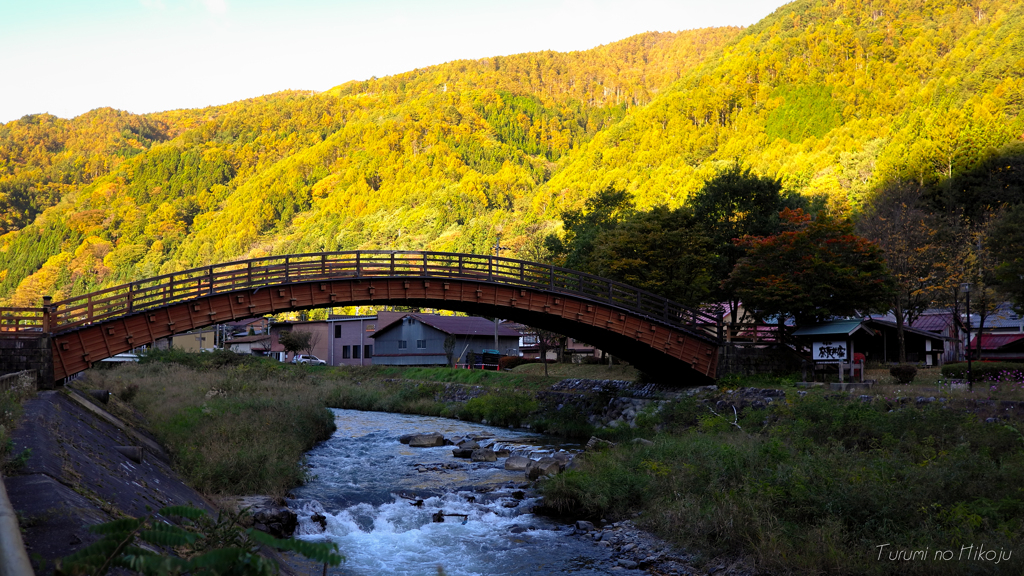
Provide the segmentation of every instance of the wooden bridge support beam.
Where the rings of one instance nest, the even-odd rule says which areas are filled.
[[[493,315],[556,331],[605,349],[649,372],[692,380],[681,385],[702,385],[714,378],[718,351],[717,343],[682,330],[614,307],[572,296],[533,289],[457,278],[419,277],[387,278],[357,278],[289,284],[199,296],[194,299],[85,326],[54,336],[52,345],[54,377],[58,380],[89,368],[97,361],[165,337],[219,323],[286,311],[325,307],[382,303],[426,306]]]

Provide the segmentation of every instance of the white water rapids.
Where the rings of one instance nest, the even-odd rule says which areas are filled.
[[[312,541],[335,541],[348,560],[329,574],[407,576],[436,575],[440,567],[448,576],[476,576],[543,574],[605,575],[611,569],[610,552],[592,542],[569,537],[572,528],[529,513],[538,500],[525,489],[525,473],[504,470],[504,457],[490,463],[476,463],[452,457],[452,447],[411,448],[398,442],[399,435],[420,432],[440,432],[447,438],[471,436],[494,438],[477,441],[511,449],[514,454],[558,450],[557,440],[527,433],[440,418],[334,409],[337,430],[332,438],[307,453],[313,480],[293,492],[300,522],[296,536]],[[315,513],[326,517],[326,531],[311,518]],[[440,511],[446,514],[444,523],[433,522],[431,517]],[[619,569],[615,574],[642,574],[638,571]]]

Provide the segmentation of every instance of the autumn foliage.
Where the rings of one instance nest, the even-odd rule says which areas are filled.
[[[875,309],[886,310],[887,297],[893,288],[881,251],[877,245],[853,233],[853,226],[850,221],[820,213],[813,219],[801,210],[784,209],[780,215],[787,229],[779,234],[765,237],[746,236],[736,241],[750,252],[740,260],[727,281],[746,305],[757,310],[763,316],[794,317],[798,324],[824,320],[834,316],[849,316]]]

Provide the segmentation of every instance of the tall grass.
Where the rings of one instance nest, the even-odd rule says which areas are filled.
[[[193,355],[203,361],[185,361],[192,366],[171,362],[152,362],[126,365],[110,370],[90,372],[86,384],[90,388],[108,388],[116,393],[133,385],[139,386],[131,403],[144,415],[150,430],[171,450],[176,467],[190,485],[208,494],[262,494],[282,495],[305,480],[302,456],[318,441],[328,438],[334,429],[333,419],[324,402],[326,387],[306,371],[283,369],[272,362],[231,362],[226,354]]]
[[[1021,573],[1024,512],[1024,439],[1018,425],[988,425],[973,415],[932,406],[888,412],[882,403],[859,403],[810,396],[781,404],[738,421],[743,431],[722,418],[699,416],[697,422],[656,437],[653,447],[625,443],[611,450],[585,456],[578,469],[557,476],[542,486],[548,503],[565,512],[594,517],[627,517],[640,510],[642,524],[669,539],[711,555],[746,555],[762,570],[775,574],[918,574]],[[959,549],[963,545],[984,544],[986,548],[1013,550],[1013,559],[996,566],[989,562],[902,562],[878,561],[876,546],[889,543],[889,549]]]

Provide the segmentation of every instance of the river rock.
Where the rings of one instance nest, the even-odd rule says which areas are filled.
[[[583,520],[578,520],[575,524],[575,528],[580,531],[587,531],[585,532],[593,531],[596,529],[593,523]]]
[[[509,457],[512,453],[507,449],[503,448],[501,449],[495,450],[496,456],[499,458],[505,458]]]
[[[593,451],[600,450],[608,448],[615,446],[615,443],[608,441],[600,439],[594,436],[592,436],[587,443],[585,447],[585,451]]]
[[[631,441],[635,444],[637,444],[647,446],[651,446],[655,443],[651,441],[643,438],[636,438]]]
[[[471,439],[465,439],[457,443],[459,448],[472,450],[480,448],[480,445],[475,440]]]
[[[561,464],[553,458],[545,457],[531,464],[526,470],[526,475],[529,480],[535,480],[543,476],[557,474],[561,468]]]
[[[290,538],[293,534],[298,524],[297,515],[286,507],[273,507],[263,508],[253,512],[254,527],[267,533],[277,538]]]
[[[516,471],[523,470],[525,471],[531,462],[531,459],[521,456],[509,456],[506,460],[504,466],[506,470],[511,470]]]
[[[553,454],[552,457],[556,460],[562,465],[567,464],[573,457],[567,452],[561,450]]]
[[[459,458],[471,458],[474,451],[474,449],[455,448],[453,451],[453,456]]]
[[[433,433],[429,434],[422,434],[413,436],[407,444],[411,447],[437,447],[446,445],[445,444],[444,436],[439,433]]]
[[[475,462],[493,462],[497,459],[494,451],[484,448],[479,448],[472,451],[471,456],[471,460]]]

